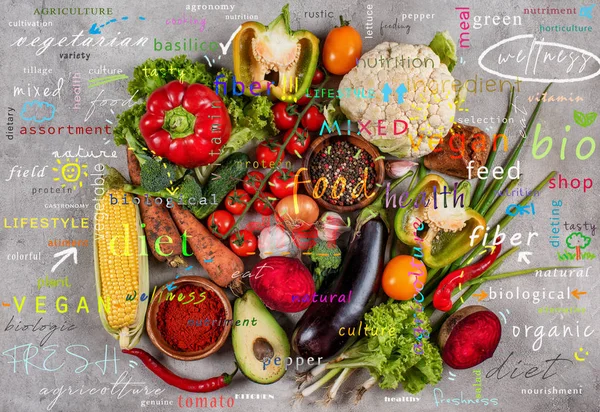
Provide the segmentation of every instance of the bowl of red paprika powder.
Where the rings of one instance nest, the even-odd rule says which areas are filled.
[[[218,285],[207,279],[196,276],[186,276],[177,279],[164,285],[153,292],[146,320],[146,327],[150,339],[157,348],[167,355],[178,360],[188,361],[201,359],[209,356],[221,348],[229,335],[231,329],[232,307],[225,293]]]

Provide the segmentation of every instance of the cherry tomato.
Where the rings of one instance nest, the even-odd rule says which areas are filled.
[[[255,235],[251,232],[247,230],[241,230],[232,236],[231,236],[229,240],[230,246],[233,252],[237,255],[241,257],[246,257],[254,254],[256,250],[257,246],[257,239]]]
[[[288,104],[283,102],[279,102],[272,107],[273,114],[276,127],[280,130],[283,131],[291,129],[295,124],[299,116],[290,114],[287,110],[291,106]]]
[[[317,68],[314,73],[313,78],[311,82],[311,85],[315,87],[322,83],[324,79],[325,76],[323,71],[318,68]]]
[[[253,203],[253,207],[255,211],[264,216],[268,216],[273,214],[273,211],[266,203],[265,199],[268,199],[274,209],[276,205],[277,201],[275,197],[269,192],[265,191],[260,194],[258,199]]]
[[[269,179],[268,185],[270,190],[277,198],[281,199],[285,197],[293,194],[294,190],[294,179],[295,173],[291,172],[284,168],[281,172],[276,170]]]
[[[302,126],[309,131],[313,132],[318,131],[323,127],[323,123],[325,120],[325,116],[321,113],[319,111],[315,106],[311,106],[308,110],[303,117],[301,121]]]
[[[310,89],[308,92],[308,94],[309,96],[306,95],[306,93],[298,100],[297,104],[301,106],[308,104],[311,99],[315,94],[314,90]]]
[[[232,214],[227,211],[219,210],[212,213],[208,218],[207,224],[212,233],[216,235],[218,238],[222,238],[235,224],[235,220]]]
[[[281,147],[280,147],[273,141],[262,141],[257,148],[256,153],[257,160],[262,168],[270,168],[275,166],[275,162],[281,151]],[[280,165],[283,157],[279,163]]]
[[[291,154],[297,156],[301,159],[303,153],[307,150],[310,144],[310,138],[307,131],[305,131],[301,128],[297,128],[297,131],[286,146],[286,151]],[[292,131],[290,129],[284,136],[283,140],[286,141]]]
[[[234,188],[226,197],[225,206],[228,211],[234,215],[240,215],[244,210],[247,204],[251,199],[249,194],[245,190],[239,189],[235,190]]]
[[[244,177],[243,182],[243,187],[246,192],[251,195],[254,195],[260,186],[261,183],[264,178],[264,174],[258,171],[250,171],[248,175]]]
[[[382,286],[386,294],[390,297],[396,300],[409,300],[416,296],[422,289],[427,279],[427,270],[424,264],[420,260],[408,255],[400,255],[389,261],[384,270],[382,280]]]
[[[331,30],[326,39],[323,48],[322,57],[325,68],[331,73],[338,75],[346,75],[352,68],[356,66],[356,61],[361,57],[362,51],[362,40],[360,35],[357,30],[350,26],[346,25],[342,25]]]

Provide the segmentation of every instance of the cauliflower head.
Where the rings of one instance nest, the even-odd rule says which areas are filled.
[[[429,154],[448,132],[453,124],[455,113],[455,91],[453,87],[454,78],[430,47],[423,45],[413,45],[385,41],[363,55],[356,66],[341,81],[339,89],[374,89],[374,98],[366,98],[359,93],[342,94],[340,101],[340,108],[348,118],[363,125],[370,121],[361,133],[362,137],[378,147],[381,151],[400,158],[416,159]],[[404,102],[398,105],[398,97],[395,90],[403,83],[408,91],[403,96]],[[384,102],[384,95],[382,90],[387,82],[392,91],[389,96],[388,102]],[[383,126],[378,131],[378,125]]]

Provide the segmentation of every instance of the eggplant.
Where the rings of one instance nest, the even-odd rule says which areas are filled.
[[[341,327],[350,328],[357,327],[362,319],[365,312],[374,305],[379,288],[384,267],[384,257],[388,234],[388,230],[381,218],[377,217],[368,221],[356,229],[342,265],[338,279],[323,294],[347,295],[352,292],[350,302],[316,302],[311,304],[297,324],[292,337],[293,350],[301,357],[319,357],[328,358],[334,355],[343,347],[350,337],[346,334],[340,336],[339,331]]]

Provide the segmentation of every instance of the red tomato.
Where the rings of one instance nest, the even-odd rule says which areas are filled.
[[[313,78],[311,82],[311,85],[315,87],[319,85],[319,84],[323,82],[325,76],[323,72],[323,71],[318,68],[317,68],[314,73]]]
[[[294,179],[295,173],[291,172],[284,168],[282,172],[278,171],[275,171],[269,180],[268,184],[271,191],[277,198],[281,199],[285,197],[293,194],[294,190]]]
[[[319,239],[317,230],[314,226],[306,231],[293,231],[294,236],[298,242],[298,246],[301,251],[305,251],[311,248],[316,244]]]
[[[240,215],[244,210],[247,204],[251,199],[249,194],[245,190],[239,189],[235,190],[234,188],[226,197],[225,204],[226,209],[231,213],[235,215]]]
[[[261,183],[264,178],[264,174],[258,171],[250,171],[248,175],[244,177],[243,182],[243,187],[245,191],[251,195],[254,195],[260,186]]]
[[[264,199],[268,199],[270,202],[273,209],[276,205],[277,201],[275,197],[269,192],[265,191],[260,194],[258,199],[253,203],[253,207],[255,211],[262,215],[267,216],[272,215],[273,211],[267,204]]]
[[[212,233],[216,235],[218,238],[222,238],[235,224],[235,220],[232,214],[223,210],[219,210],[212,213],[208,218],[207,224]]]
[[[257,247],[257,239],[255,235],[251,232],[247,230],[241,230],[232,236],[231,236],[229,240],[230,246],[232,250],[236,254],[241,257],[246,257],[254,254]]]
[[[319,131],[322,127],[325,120],[325,116],[321,113],[319,111],[316,107],[312,106],[308,110],[303,117],[301,121],[303,127],[312,132]]]
[[[298,118],[298,115],[293,115],[288,112],[289,104],[283,102],[279,102],[272,107],[274,118],[275,124],[278,129],[282,131],[291,129],[295,124]]]
[[[308,92],[309,97],[305,94],[298,100],[297,104],[301,106],[308,104],[311,99],[315,94],[314,90],[310,89]]]
[[[276,142],[270,141],[262,141],[257,148],[256,153],[257,160],[262,168],[270,168],[275,166],[275,163],[281,151],[281,147],[278,146]],[[279,163],[281,164],[283,157]]]
[[[308,132],[303,130],[302,128],[297,128],[297,131],[286,146],[286,151],[291,154],[297,156],[301,159],[303,153],[307,150],[310,144],[310,138]],[[285,142],[292,131],[288,131],[284,136],[283,140]]]

